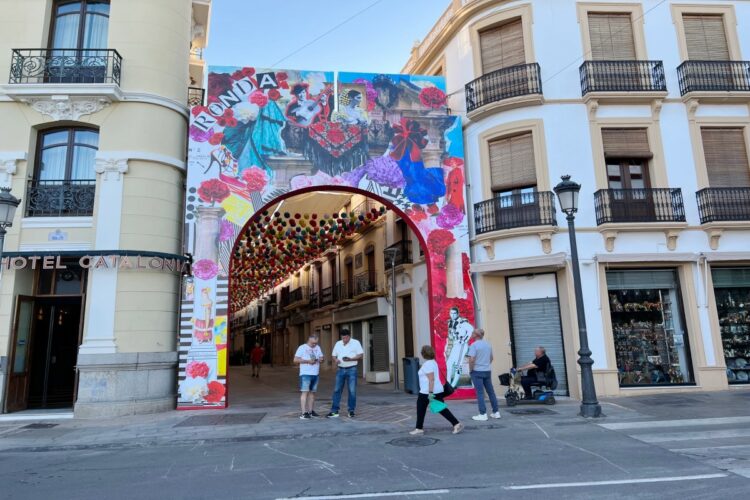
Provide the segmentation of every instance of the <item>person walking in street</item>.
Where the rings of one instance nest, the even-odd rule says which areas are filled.
[[[299,419],[309,419],[320,416],[314,410],[314,401],[319,379],[320,366],[324,359],[323,353],[318,344],[319,340],[317,335],[311,334],[306,343],[299,346],[295,354],[294,363],[299,365],[299,384],[301,393],[300,400],[302,413]]]
[[[494,358],[490,344],[484,340],[485,332],[481,329],[475,329],[472,334],[473,343],[469,346],[468,353],[471,380],[475,389],[478,404],[479,414],[472,417],[473,420],[480,421],[487,421],[488,419],[484,393],[486,391],[490,401],[492,410],[491,417],[497,419],[501,418],[499,410],[498,403],[492,382],[491,371],[491,364]]]
[[[363,357],[364,352],[359,341],[351,338],[350,330],[346,329],[342,329],[340,333],[340,340],[336,343],[332,352],[333,361],[337,364],[337,370],[331,410],[326,417],[331,418],[335,418],[339,417],[340,404],[343,390],[344,383],[346,383],[348,391],[348,414],[350,418],[355,417],[356,402],[357,372],[358,361]]]
[[[262,362],[265,353],[265,349],[262,348],[260,343],[256,342],[254,347],[250,353],[250,359],[252,371],[252,377],[259,378]]]
[[[426,345],[421,348],[421,354],[425,361],[418,372],[419,378],[419,392],[417,400],[417,411],[416,428],[409,433],[416,436],[424,434],[423,426],[427,409],[432,398],[443,403],[444,393],[443,383],[440,377],[438,366],[435,360],[435,350],[430,346]],[[458,434],[463,430],[464,425],[458,421],[447,407],[438,413],[450,422],[453,427],[453,434]]]

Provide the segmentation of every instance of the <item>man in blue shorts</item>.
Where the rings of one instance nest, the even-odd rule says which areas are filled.
[[[299,382],[301,394],[300,400],[302,413],[299,419],[309,419],[320,416],[313,410],[315,395],[317,388],[319,377],[320,366],[324,358],[323,353],[318,344],[319,340],[317,335],[311,334],[306,343],[298,347],[294,359],[294,363],[299,365]]]

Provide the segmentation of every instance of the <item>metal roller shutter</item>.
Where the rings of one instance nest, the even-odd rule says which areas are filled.
[[[372,319],[370,323],[370,344],[372,351],[371,358],[372,362],[371,371],[389,371],[388,329],[387,326],[387,318],[383,316]]]
[[[567,395],[568,391],[567,376],[559,312],[558,298],[539,298],[533,299],[510,301],[511,309],[513,348],[516,365],[522,365],[534,359],[534,349],[540,345],[546,349],[546,353],[554,366],[558,382],[556,394]]]

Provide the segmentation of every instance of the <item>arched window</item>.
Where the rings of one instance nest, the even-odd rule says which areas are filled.
[[[34,178],[30,180],[27,195],[27,216],[92,216],[96,178],[95,169],[95,158],[98,147],[99,134],[95,129],[75,127],[44,130],[39,133]]]

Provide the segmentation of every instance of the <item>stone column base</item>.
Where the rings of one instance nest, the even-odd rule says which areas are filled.
[[[139,353],[79,354],[78,361],[79,378],[77,400],[74,406],[74,417],[79,418],[103,418],[169,411],[174,409],[176,404],[176,381],[178,352],[143,352]]]

